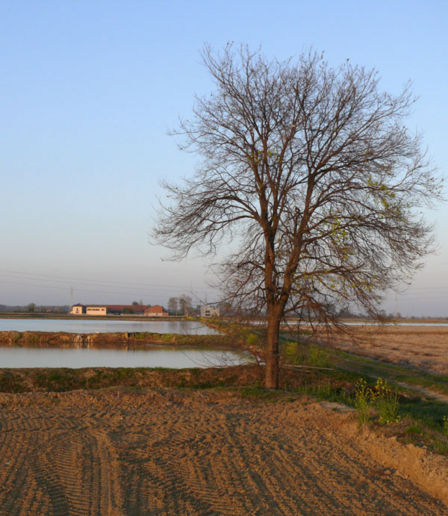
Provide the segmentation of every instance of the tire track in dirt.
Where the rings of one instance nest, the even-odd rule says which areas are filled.
[[[367,478],[371,470],[367,467],[352,467],[352,457],[340,451],[333,465],[340,477],[337,483],[326,474],[317,489],[315,480],[322,468],[320,456],[302,458],[296,464],[288,458],[293,450],[287,448],[287,440],[283,439],[283,450],[277,446],[279,436],[266,431],[266,440],[250,430],[255,420],[264,418],[266,414],[260,414],[258,418],[252,418],[245,426],[241,422],[249,416],[245,413],[233,414],[221,424],[216,423],[219,418],[216,406],[207,414],[204,410],[192,419],[181,411],[171,417],[170,422],[164,421],[163,430],[156,440],[152,442],[151,449],[157,453],[158,459],[147,464],[154,498],[160,500],[162,491],[171,501],[175,495],[183,501],[184,505],[175,505],[169,501],[165,507],[168,513],[178,513],[186,509],[188,501],[194,503],[198,514],[219,513],[247,514],[253,512],[255,505],[270,513],[298,514],[297,487],[301,482],[306,495],[300,502],[301,512],[310,513],[338,513],[347,509],[347,503],[359,488],[356,483],[361,476]],[[378,478],[366,484],[369,489],[364,489],[366,497],[373,495],[379,510],[389,503],[387,497],[400,496],[400,488],[388,489],[388,479]],[[259,446],[264,455],[258,468],[254,466],[253,455],[254,447],[247,448],[248,441]],[[305,441],[304,448],[313,447],[320,448],[326,436],[318,434],[314,442]],[[340,478],[353,484],[352,489],[340,490]],[[341,447],[338,443],[331,442],[327,450],[327,455]],[[214,446],[207,442],[204,432],[209,436],[214,436],[217,440]],[[274,415],[268,427],[277,428],[279,424]],[[411,513],[418,514],[420,509],[413,511],[410,502]],[[149,507],[155,511],[161,505]],[[177,434],[190,436],[182,439]],[[225,437],[224,441],[218,439],[220,435]],[[362,500],[358,506],[362,512]],[[154,414],[155,421],[160,417]]]
[[[320,415],[321,408],[315,406],[310,409],[310,416],[302,415],[303,422],[302,433],[305,448],[319,449],[319,454],[304,458],[309,465],[309,473],[314,472],[318,484],[322,484],[321,480],[324,476],[325,470],[330,470],[333,474],[333,479],[327,478],[328,483],[338,478],[338,487],[334,492],[335,496],[334,500],[343,506],[347,498],[353,500],[353,506],[362,509],[359,498],[360,493],[367,499],[385,507],[381,511],[400,512],[402,494],[409,489],[409,482],[398,476],[389,476],[395,472],[383,473],[388,469],[373,460],[366,460],[366,453],[343,432],[339,432],[334,428],[334,424],[321,425],[315,426],[314,417]],[[413,498],[408,499],[409,506],[407,510],[409,514],[419,514],[421,510],[419,503],[425,504],[421,491],[414,494],[418,502],[417,504]],[[293,424],[298,420],[286,411],[281,419],[286,427],[288,420]],[[303,430],[314,426],[313,431],[303,434]],[[324,491],[324,484],[320,487]],[[353,492],[353,487],[357,493]]]
[[[201,501],[203,512],[210,511],[221,514],[247,513],[250,509],[238,495],[245,492],[244,478],[233,474],[236,467],[241,468],[241,464],[229,467],[228,460],[232,456],[227,454],[222,436],[226,435],[224,425],[212,414],[208,411],[201,413],[199,421],[192,421],[186,414],[182,419],[180,428],[185,428],[189,434],[194,437],[185,443],[183,456],[179,462],[178,467],[185,481],[187,491],[197,502]],[[226,482],[226,478],[231,480]]]
[[[42,506],[48,506],[50,502],[50,498],[41,484],[34,477],[30,461],[33,452],[33,448],[36,443],[35,437],[33,434],[34,442],[31,442],[27,439],[17,439],[17,435],[10,433],[4,434],[0,432],[1,439],[0,446],[1,453],[0,484],[0,514],[10,515],[21,514],[25,511],[30,514],[43,514]]]
[[[34,477],[37,484],[40,485],[47,494],[50,500],[49,512],[54,515],[60,515],[69,514],[70,505],[68,497],[66,493],[66,483],[59,473],[60,465],[60,460],[58,450],[54,450],[60,438],[67,438],[64,434],[59,434],[53,439],[40,442],[41,448],[46,450],[46,453],[33,456],[30,461],[32,469],[34,470]],[[27,508],[25,504],[22,510],[26,511]]]
[[[388,471],[345,432],[342,418],[315,405],[306,405],[299,401],[254,402],[240,399],[236,394],[205,392],[150,391],[143,393],[89,392],[80,391],[57,396],[44,395],[0,397],[0,515],[33,515],[44,514],[95,515],[142,514],[169,515],[324,514],[448,514],[448,508],[403,477]]]
[[[0,450],[3,466],[0,481],[4,487],[0,492],[0,514],[52,514],[57,515],[120,514],[120,487],[117,481],[118,467],[113,467],[115,460],[109,439],[101,432],[84,424],[84,418],[78,418],[78,425],[72,415],[62,414],[61,418],[49,417],[45,410],[34,410],[33,416],[16,415],[12,419],[12,424],[2,423]],[[25,493],[33,493],[29,485],[38,486],[42,500],[42,512]],[[87,414],[85,419],[95,421],[91,414]],[[42,431],[37,430],[41,421]],[[14,486],[8,490],[8,485]]]

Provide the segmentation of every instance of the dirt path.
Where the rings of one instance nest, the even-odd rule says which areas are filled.
[[[405,388],[418,393],[423,394],[427,398],[431,398],[444,403],[448,403],[448,395],[420,386],[416,385],[412,385],[404,382],[397,382],[398,385]]]
[[[223,514],[236,515],[275,514],[448,514],[448,508],[427,492],[425,478],[405,478],[406,471],[392,468],[380,454],[369,452],[365,436],[359,435],[348,414],[337,414],[316,404],[306,404],[301,401],[256,402],[242,399],[231,393],[164,391],[149,391],[142,393],[77,391],[63,394],[0,394],[0,515],[75,515],[164,514],[168,515]],[[382,446],[381,441],[368,440],[377,448]],[[423,464],[423,456],[416,456],[416,461]]]

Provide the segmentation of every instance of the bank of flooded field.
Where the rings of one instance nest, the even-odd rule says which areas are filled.
[[[2,331],[0,335],[0,347],[48,348],[72,349],[70,348],[104,349],[144,350],[151,344],[210,348],[234,347],[234,339],[226,335],[175,334],[142,332],[134,333],[127,332],[119,333],[105,333],[81,334],[62,332],[34,332]]]

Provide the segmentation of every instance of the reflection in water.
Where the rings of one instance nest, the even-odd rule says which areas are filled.
[[[53,332],[86,333],[140,332],[167,333],[205,335],[214,335],[219,333],[215,330],[195,321],[150,321],[108,320],[89,320],[59,319],[55,320],[47,319],[0,319],[0,331],[32,331]]]
[[[250,357],[247,353],[222,350],[172,349],[158,349],[127,351],[121,350],[64,349],[43,348],[39,349],[21,348],[0,348],[0,368],[24,368],[47,367],[52,368],[65,367],[72,368],[95,367],[160,367],[177,369],[199,367],[220,367],[245,364],[250,361]]]

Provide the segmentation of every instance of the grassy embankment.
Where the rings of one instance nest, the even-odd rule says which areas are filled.
[[[318,345],[310,341],[309,336],[303,334],[293,340],[290,335],[285,335],[282,344],[282,355],[288,364],[297,366],[307,380],[300,386],[299,391],[326,400],[341,402],[356,409],[360,421],[375,426],[381,426],[387,434],[396,436],[403,442],[424,446],[443,454],[448,455],[448,384],[448,377],[434,375],[406,366],[397,365]],[[441,394],[440,398],[447,397],[445,402],[434,398],[437,393]],[[321,368],[309,372],[306,366]]]
[[[74,348],[111,349],[146,349],[152,345],[165,345],[203,349],[212,349],[217,348],[222,349],[235,347],[233,338],[225,334],[219,335],[190,335],[165,333],[165,334],[147,332],[79,334],[63,332],[40,332],[28,331],[24,332],[12,331],[0,332],[0,346],[5,347],[48,348]]]

